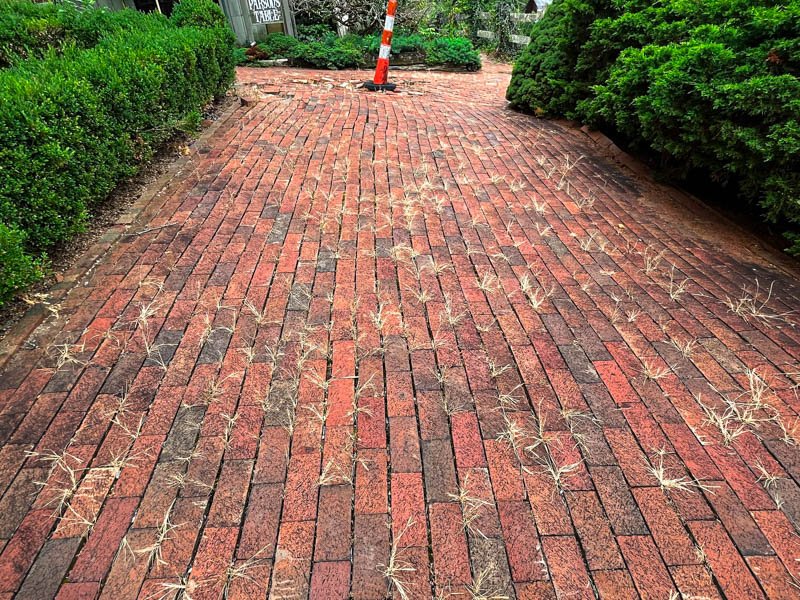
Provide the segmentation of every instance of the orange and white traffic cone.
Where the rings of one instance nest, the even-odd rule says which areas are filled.
[[[377,64],[373,81],[366,81],[363,86],[372,91],[394,91],[397,84],[388,83],[388,77],[389,61],[395,16],[398,3],[397,0],[389,0],[384,28],[382,35],[381,42]]]

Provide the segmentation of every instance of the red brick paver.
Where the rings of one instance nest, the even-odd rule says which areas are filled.
[[[800,335],[793,325],[800,302],[790,266],[693,201],[613,162],[610,151],[571,126],[512,113],[501,100],[509,68],[490,65],[480,74],[395,73],[403,94],[376,96],[351,85],[367,73],[241,69],[241,93],[250,100],[228,113],[162,190],[142,201],[138,219],[115,226],[58,288],[53,313],[6,362],[0,387],[0,596],[26,598],[434,598],[786,598],[798,596],[800,507],[798,435]]]

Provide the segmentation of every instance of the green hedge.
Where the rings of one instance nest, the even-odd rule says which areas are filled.
[[[481,66],[480,56],[473,46],[471,41],[465,38],[453,37],[437,37],[428,42],[425,47],[425,59],[427,64],[436,65],[444,64],[462,67],[468,70],[478,70]]]
[[[217,3],[212,0],[181,0],[173,9],[171,16],[171,21],[179,27],[192,26],[190,27],[228,29],[228,21],[220,7]]]
[[[339,38],[336,33],[323,27],[307,27],[300,38],[296,39],[280,33],[269,34],[256,46],[260,52],[259,58],[271,59],[288,58],[298,65],[313,68],[332,69],[360,68],[373,66],[380,46],[380,36],[367,36],[347,35]],[[417,34],[406,35],[398,34],[392,39],[392,54],[417,53],[426,64],[477,70],[481,68],[480,56],[469,39],[454,37],[439,37],[427,39]],[[245,64],[251,60],[244,49],[237,53],[237,59],[240,64]]]
[[[296,44],[285,54],[298,64],[309,67],[327,69],[357,68],[366,65],[366,58],[361,39],[353,35],[342,37],[327,37],[320,41],[309,41]]]
[[[0,288],[0,303],[41,272],[40,253],[83,229],[93,205],[102,200],[124,178],[133,174],[186,117],[190,117],[216,96],[223,95],[233,80],[233,35],[227,27],[181,27],[159,15],[151,15],[140,31],[120,33],[114,28],[92,48],[63,47],[59,54],[50,54],[43,59],[22,61],[0,73],[0,254],[14,258],[2,270],[14,270],[16,284]],[[193,1],[206,11],[222,11],[208,0]],[[132,19],[128,10],[115,13],[122,21]],[[93,10],[81,14],[93,19]],[[174,22],[183,18],[178,10]]]
[[[391,50],[392,54],[415,53],[424,53],[430,40],[418,34],[402,35],[404,34],[395,34],[392,39]],[[377,55],[380,49],[381,39],[380,35],[364,36],[364,46],[367,52],[373,55]]]
[[[79,10],[72,3],[37,3],[21,0],[0,0],[0,69],[31,58],[42,58],[49,53],[60,52],[65,48],[75,47],[84,49],[93,47],[104,38],[117,33],[143,30],[163,26],[163,20],[156,19],[137,11]]]
[[[292,52],[301,42],[295,38],[282,33],[268,34],[265,39],[258,44],[258,48],[267,55],[269,59],[288,57]]]
[[[507,97],[514,105],[541,114],[562,115],[594,125],[661,159],[663,167],[680,177],[701,173],[723,184],[731,184],[742,200],[758,203],[766,221],[792,228],[800,223],[800,0],[773,1],[757,0],[662,0],[654,2],[639,0],[556,0],[541,21],[532,27],[532,41],[516,64]]]
[[[31,257],[24,249],[26,238],[25,234],[17,229],[8,227],[0,223],[0,300],[12,297],[15,292],[33,283],[41,277],[43,273],[42,264],[44,259]]]

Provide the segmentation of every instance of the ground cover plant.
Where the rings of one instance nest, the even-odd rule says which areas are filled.
[[[0,304],[41,275],[48,250],[83,229],[94,207],[122,180],[132,175],[181,124],[197,121],[198,111],[215,97],[223,95],[233,79],[233,36],[219,7],[208,0],[184,0],[175,10],[171,20],[159,15],[146,15],[132,11],[77,10],[69,5],[4,3],[0,11],[5,22],[14,22],[18,39],[3,31],[2,55],[8,68],[0,70],[0,259]]]
[[[541,20],[532,27],[532,42],[517,62],[506,97],[516,106],[543,115],[567,116],[598,127],[653,157],[670,174],[679,178],[705,176],[732,189],[731,196],[758,206],[766,222],[797,231],[800,219],[800,0],[720,1],[661,0],[655,3],[636,0],[556,0]],[[790,232],[793,252],[800,253],[800,236]]]

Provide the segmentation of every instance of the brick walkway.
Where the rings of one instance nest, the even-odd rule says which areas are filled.
[[[8,360],[0,383],[0,598],[63,598],[441,598],[792,598],[800,572],[800,468],[797,381],[800,335],[787,312],[800,308],[793,277],[781,260],[695,203],[615,164],[589,136],[567,126],[512,113],[502,100],[509,69],[490,65],[481,74],[396,73],[403,95],[373,95],[349,85],[366,73],[242,69],[240,91],[252,100],[227,114],[162,190],[142,201],[136,221],[116,226],[81,262],[88,274],[71,273],[55,291],[53,313]]]

